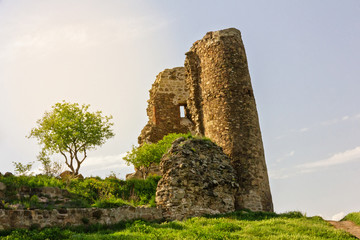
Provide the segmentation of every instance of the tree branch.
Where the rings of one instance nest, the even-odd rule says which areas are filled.
[[[68,163],[68,159],[65,153],[60,149],[59,148],[59,152],[63,155],[65,159],[65,163],[72,171],[73,173],[74,171],[74,169],[72,165],[72,158],[71,160],[71,164]]]
[[[84,147],[84,154],[83,158],[80,162],[80,164],[83,163],[83,162],[87,156],[86,150]]]

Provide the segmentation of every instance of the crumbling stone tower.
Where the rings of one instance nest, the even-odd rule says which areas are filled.
[[[251,83],[246,55],[240,31],[232,28],[224,30],[207,33],[204,38],[194,43],[190,50],[186,55],[185,66],[187,73],[187,84],[190,96],[187,101],[187,105],[192,121],[195,125],[195,129],[198,134],[208,137],[223,148],[224,152],[230,157],[232,165],[236,170],[240,187],[239,192],[235,195],[237,209],[245,208],[257,211],[273,211],[273,207],[261,134],[255,100]]]
[[[181,67],[165,70],[158,75],[150,91],[150,97],[147,111],[149,120],[139,136],[139,144],[146,142],[156,142],[169,133],[185,133],[190,132],[208,137],[217,144],[222,147],[224,151],[231,159],[231,164],[235,170],[240,188],[235,195],[235,206],[237,210],[245,208],[255,211],[273,211],[273,207],[261,134],[255,100],[251,83],[245,51],[239,30],[233,28],[208,33],[204,37],[204,38],[194,43],[190,50],[186,55],[185,68]],[[183,116],[181,116],[180,108],[183,108]],[[155,169],[154,173],[160,171]]]

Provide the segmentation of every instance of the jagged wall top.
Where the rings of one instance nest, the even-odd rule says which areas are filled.
[[[158,74],[155,81],[152,86],[150,93],[150,98],[148,102],[156,98],[157,94],[165,93],[168,94],[174,94],[173,103],[175,105],[186,104],[187,99],[189,95],[188,91],[186,89],[185,80],[186,76],[184,67],[177,67],[170,69],[166,69]]]

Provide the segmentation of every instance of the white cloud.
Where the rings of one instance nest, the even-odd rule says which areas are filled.
[[[114,155],[102,156],[94,157],[90,157],[86,159],[86,162],[84,162],[84,165],[91,167],[106,163],[108,165],[118,164],[120,162],[126,165],[124,159],[123,161],[123,157],[127,154],[125,153],[120,153],[122,154]]]
[[[273,170],[269,169],[269,178],[272,179],[278,179],[276,180],[282,179],[286,179],[290,177],[289,172],[287,168],[281,168],[283,169]]]
[[[281,157],[276,160],[276,162],[280,162],[284,160],[293,156],[294,156],[295,152],[293,149],[291,152],[285,154]]]
[[[301,129],[298,131],[302,132],[306,132],[310,129],[309,128],[305,128],[307,127]]]
[[[85,176],[89,176],[91,175],[104,177],[108,175],[112,172],[115,172],[116,174],[120,173],[121,176],[125,176],[126,174],[134,172],[134,167],[132,166],[128,166],[124,160],[122,159],[125,155],[127,153],[121,153],[123,154],[105,156],[91,157],[87,158],[83,165],[81,167],[81,173]]]
[[[302,173],[311,173],[317,171],[314,169],[303,169],[299,172]]]
[[[281,135],[276,137],[275,136],[275,140],[279,140],[287,136],[285,135]]]
[[[359,119],[360,118],[360,114],[356,114],[358,115],[352,116],[346,115],[341,118],[332,119],[327,121],[321,122],[321,125],[328,126],[336,124],[342,121],[357,119]]]
[[[310,163],[302,164],[297,166],[297,167],[306,169],[322,167],[330,166],[342,164],[354,161],[360,160],[360,146],[356,147],[356,148],[342,152],[334,154],[334,155],[326,159]]]
[[[320,124],[327,126],[329,126],[337,123],[340,121],[337,119],[333,119],[331,120],[325,121]]]
[[[334,215],[333,215],[331,219],[334,221],[339,221],[345,217],[346,215],[343,211],[338,213]]]
[[[25,55],[34,56],[45,56],[57,52],[61,52],[65,49],[72,48],[76,49],[89,48],[96,46],[100,46],[112,44],[118,45],[125,45],[133,41],[134,39],[139,38],[160,30],[167,26],[170,22],[153,15],[147,15],[139,17],[134,17],[130,19],[118,18],[105,18],[100,21],[91,20],[90,22],[73,22],[69,23],[63,22],[60,23],[56,22],[48,23],[43,19],[35,21],[32,19],[33,24],[16,24],[12,25],[12,29],[0,29],[0,35],[4,34],[9,37],[0,39],[0,59],[4,59],[8,60],[18,56],[19,58]],[[51,18],[52,22],[55,19]]]

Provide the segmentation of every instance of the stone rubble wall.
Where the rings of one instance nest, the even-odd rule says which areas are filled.
[[[156,203],[163,211],[164,218],[168,220],[181,220],[189,217],[200,216],[207,214],[217,214],[235,211],[235,194],[239,186],[236,180],[236,172],[230,164],[230,159],[223,153],[221,148],[209,140],[199,139],[186,139],[182,137],[176,140],[167,154],[165,154],[161,160],[160,167],[163,177],[158,184],[156,195]]]
[[[186,104],[189,94],[185,82],[186,77],[184,67],[177,67],[172,69],[166,69],[158,74],[155,81],[152,86],[151,90],[149,91],[150,95],[150,99],[148,101],[147,113],[149,120],[147,124],[142,131],[138,139],[140,145],[144,142],[149,142],[153,143],[159,141],[166,135],[170,133],[188,133],[192,125],[190,121],[182,121],[180,114],[180,106]],[[186,125],[190,123],[190,126]]]
[[[272,199],[270,190],[262,140],[254,95],[251,83],[246,55],[240,31],[232,28],[219,31],[207,33],[204,38],[194,43],[190,50],[186,55],[185,66],[187,73],[187,84],[189,88],[188,108],[197,133],[204,136],[208,137],[223,148],[224,152],[230,157],[232,165],[236,170],[240,190],[236,195],[236,209],[246,208],[255,211],[273,211]]]
[[[162,212],[159,208],[134,207],[126,206],[125,207],[113,208],[109,209],[87,208],[60,209],[46,210],[42,210],[38,209],[34,210],[12,210],[0,209],[0,230],[3,230],[19,228],[30,228],[37,227],[41,228],[48,227],[57,227],[74,226],[88,224],[105,224],[109,225],[128,220],[141,219],[150,221],[163,219]]]
[[[189,95],[185,80],[186,79],[184,67],[177,67],[172,69],[166,69],[158,74],[149,92],[150,93],[150,97],[148,101],[147,114],[149,119],[148,122],[141,132],[140,136],[138,138],[138,142],[140,145],[146,142],[151,143],[155,143],[160,140],[169,133],[187,133],[192,131],[193,123],[186,117],[181,118],[180,113],[180,106],[185,106]],[[141,169],[135,169],[135,172],[127,175],[125,179],[144,178]],[[147,175],[161,175],[158,165],[153,165]]]

